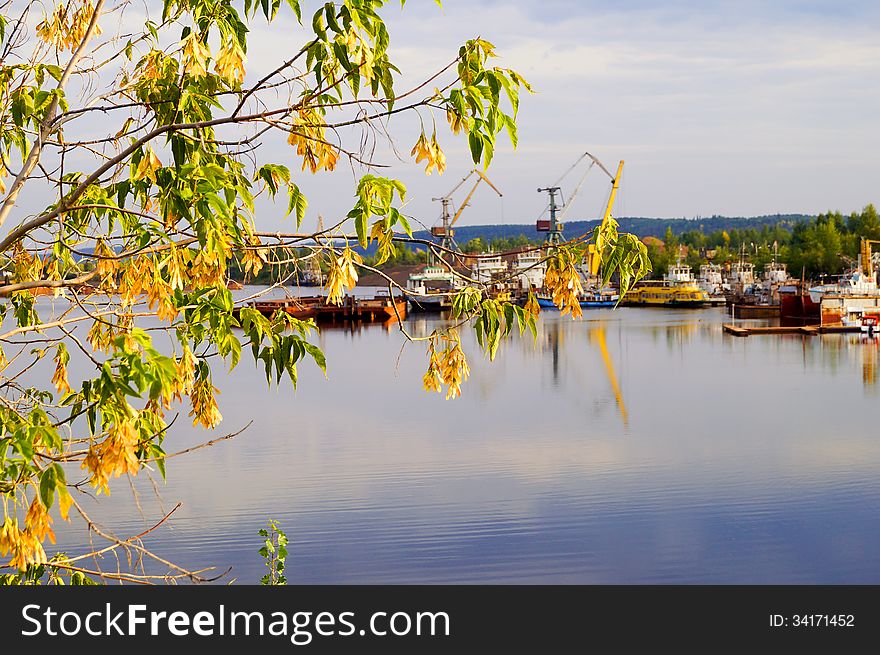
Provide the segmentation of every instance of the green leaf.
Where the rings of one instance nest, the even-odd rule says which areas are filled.
[[[475,164],[479,164],[481,159],[483,147],[483,141],[480,134],[475,131],[471,131],[468,136],[470,149],[473,161]]]
[[[518,145],[518,139],[516,122],[511,116],[503,115],[503,121],[508,133],[509,138],[514,149],[516,149]]]
[[[368,243],[367,225],[368,221],[368,214],[363,209],[359,200],[355,208],[349,212],[348,217],[354,220],[356,232],[358,237],[359,244],[363,247],[367,247]]]
[[[297,226],[298,228],[304,219],[308,204],[306,196],[302,193],[297,185],[291,183],[288,187],[289,200],[286,216],[295,211]]]
[[[302,24],[302,19],[300,1],[298,0],[286,0],[293,11],[299,23]]]
[[[303,342],[303,346],[321,370],[326,374],[326,359],[324,353],[316,346],[307,342]]]
[[[57,484],[57,473],[54,466],[50,466],[44,470],[40,476],[39,489],[39,493],[41,501],[47,510],[51,508],[54,501],[55,491]]]

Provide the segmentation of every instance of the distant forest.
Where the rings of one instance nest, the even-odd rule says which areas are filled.
[[[775,214],[755,217],[736,217],[714,216],[694,219],[676,218],[625,217],[617,219],[621,231],[632,233],[640,237],[652,236],[662,239],[670,228],[675,236],[694,229],[707,234],[720,231],[742,230],[750,228],[760,229],[765,226],[780,226],[790,231],[798,223],[813,219],[816,215],[792,214]],[[523,237],[530,242],[541,242],[544,234],[536,232],[534,223],[528,224],[505,224],[456,227],[456,240],[461,245],[472,239],[478,238],[490,244],[495,239],[515,239]],[[574,238],[587,232],[591,232],[598,224],[599,220],[564,222],[564,234],[569,238]],[[413,233],[417,238],[430,238],[425,230]]]

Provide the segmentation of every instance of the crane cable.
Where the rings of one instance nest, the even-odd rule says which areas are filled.
[[[565,217],[566,213],[576,197],[591,170],[596,162],[592,162],[583,175],[578,183],[569,199],[565,204],[561,213],[558,218],[558,221]]]
[[[590,154],[585,152],[578,158],[570,168],[566,170],[558,180],[551,186],[556,187],[560,186],[561,182],[585,157]]]
[[[559,187],[561,183],[578,165],[584,158],[588,157],[592,160],[590,165],[577,185],[573,193],[567,202],[563,201],[563,209],[559,217],[560,221],[566,214],[568,209],[580,190],[588,174],[594,165],[598,165],[608,176],[614,182],[614,177],[606,167],[594,156],[588,152],[584,152],[562,175],[552,186]]]

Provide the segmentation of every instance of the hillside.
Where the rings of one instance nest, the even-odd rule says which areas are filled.
[[[715,216],[692,219],[676,218],[627,217],[618,219],[621,231],[633,233],[640,237],[651,236],[662,238],[670,227],[675,235],[691,230],[701,230],[706,234],[720,230],[759,228],[779,224],[790,229],[795,224],[815,217],[802,214],[775,214],[753,217],[733,217]],[[513,238],[522,235],[530,239],[543,238],[542,233],[536,232],[534,224],[499,224],[495,225],[457,226],[455,238],[460,245],[474,238],[481,238],[486,242],[496,238]],[[564,231],[565,235],[572,238],[593,230],[598,224],[599,220],[565,222]],[[413,233],[417,238],[430,238],[426,230]]]

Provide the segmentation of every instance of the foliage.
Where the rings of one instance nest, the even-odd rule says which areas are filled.
[[[269,520],[267,528],[259,529],[258,534],[264,538],[263,546],[259,549],[260,556],[264,558],[268,572],[261,578],[260,585],[287,585],[287,580],[284,574],[285,563],[288,552],[287,548],[288,538],[276,520]]]

